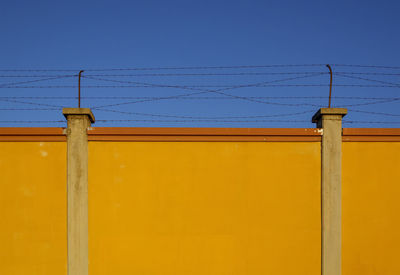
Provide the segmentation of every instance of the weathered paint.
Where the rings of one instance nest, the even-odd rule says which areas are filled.
[[[89,142],[89,274],[219,274],[308,274],[320,274],[320,142],[278,142],[270,143],[248,142]]]
[[[66,152],[66,143],[60,142],[0,142],[0,242],[0,275],[21,275],[25,274],[36,275],[65,275],[67,271],[67,233]]]
[[[400,254],[399,250],[400,242],[400,142],[345,142],[343,146],[343,220],[342,224],[343,232],[343,275],[396,275],[400,274],[400,267],[399,262]]]

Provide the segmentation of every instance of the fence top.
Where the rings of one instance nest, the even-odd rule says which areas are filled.
[[[88,130],[89,140],[94,141],[261,141],[321,141],[321,130],[313,128],[108,128],[97,127]]]
[[[88,140],[91,141],[257,141],[261,142],[278,141],[320,141],[323,133],[322,129],[314,128],[161,128],[107,127],[94,127],[88,129]],[[12,128],[0,128],[0,141],[66,141],[65,128]],[[400,141],[400,128],[343,128],[343,141]]]
[[[46,128],[42,127],[32,128],[12,127],[8,128],[0,128],[0,141],[9,141],[13,142],[22,141],[35,141],[44,142],[46,141],[65,142],[66,138],[65,129],[56,127],[52,128]]]
[[[343,128],[342,141],[345,142],[400,142],[400,128]]]

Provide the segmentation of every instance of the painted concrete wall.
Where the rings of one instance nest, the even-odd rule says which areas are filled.
[[[89,142],[89,274],[320,274],[320,142]],[[0,274],[66,274],[67,253],[66,194],[66,142],[0,142]],[[343,275],[399,274],[400,220],[400,142],[343,142],[342,196]]]
[[[391,275],[400,274],[400,267],[399,263],[400,255],[400,149],[400,142],[345,142],[342,147],[343,153],[342,208],[343,275],[376,275],[380,274]]]
[[[276,142],[270,143],[240,142],[89,142],[89,274],[219,274],[320,274],[320,142]]]
[[[62,142],[0,142],[0,253],[0,275],[15,275],[19,274],[42,275],[66,274],[67,253],[66,186],[66,144]]]

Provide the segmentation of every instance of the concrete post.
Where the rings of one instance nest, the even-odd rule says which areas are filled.
[[[347,114],[347,109],[341,108],[322,108],[312,117],[312,122],[316,123],[318,128],[323,128],[322,144],[321,173],[321,239],[321,271],[322,275],[341,275],[341,175],[342,147],[342,117]]]
[[[87,129],[95,120],[91,110],[87,108],[64,108],[63,113],[67,120],[68,125],[67,130],[67,178],[68,228],[67,232],[68,236],[68,275],[88,275],[88,148]]]

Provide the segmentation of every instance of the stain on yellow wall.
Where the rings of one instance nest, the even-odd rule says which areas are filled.
[[[400,275],[400,254],[399,250],[400,244],[400,142],[347,142],[342,145],[343,150],[342,217],[343,221],[342,225],[343,235],[342,239],[343,263],[343,275],[382,275]]]
[[[89,272],[96,275],[103,274],[177,275],[182,274],[221,275],[300,274],[315,275],[320,274],[320,142],[275,142],[271,143],[243,142],[89,142]]]
[[[0,142],[0,180],[1,184],[0,199],[0,275],[45,275],[66,274],[67,254],[66,191],[66,144],[62,142]]]

